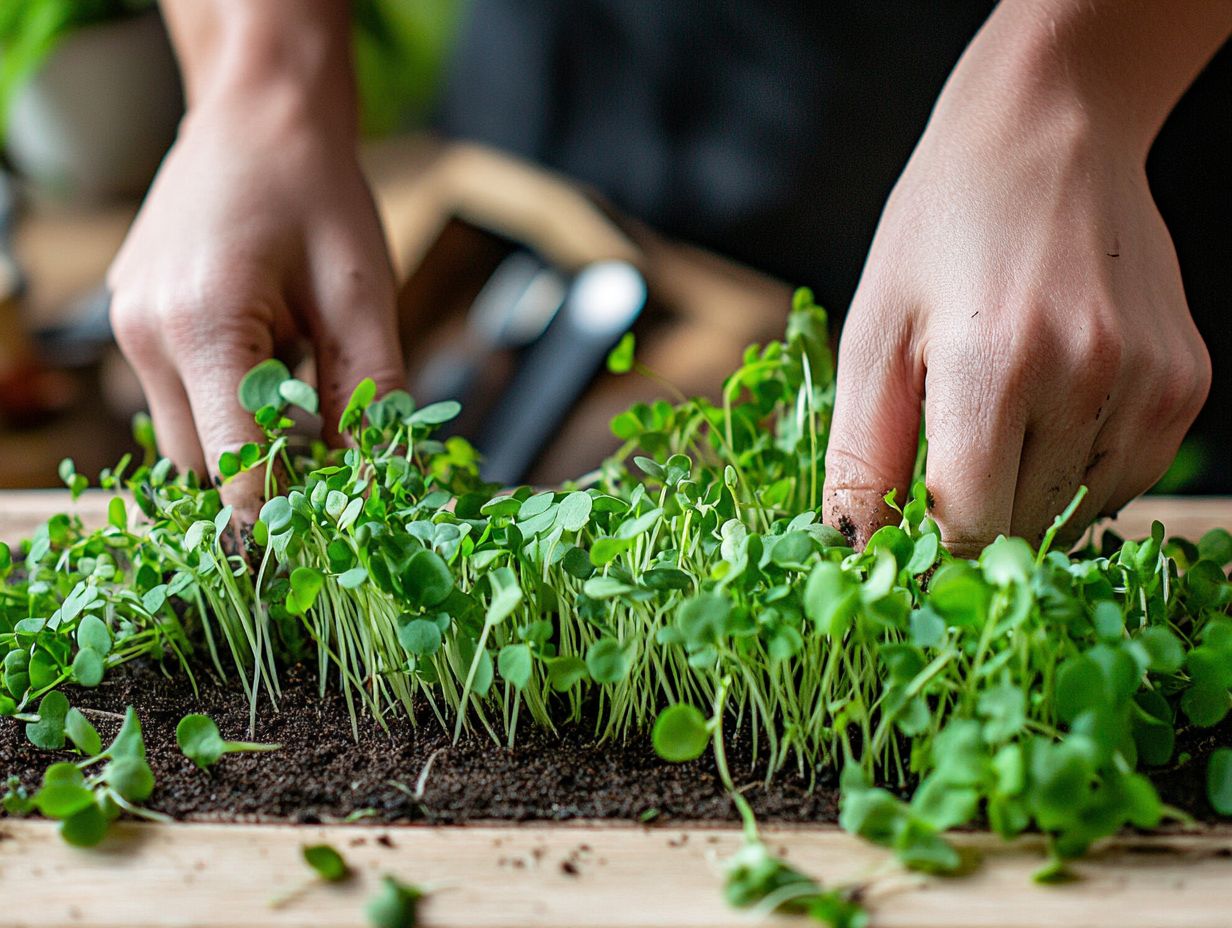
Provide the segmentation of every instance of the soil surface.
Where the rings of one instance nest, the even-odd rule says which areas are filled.
[[[249,706],[241,689],[217,685],[206,672],[198,671],[198,696],[178,669],[165,675],[153,662],[137,661],[112,670],[97,689],[65,688],[70,701],[94,723],[105,743],[117,732],[126,705],[136,707],[158,787],[146,806],[184,820],[331,822],[354,816],[373,821],[455,823],[490,820],[620,819],[638,821],[716,821],[736,818],[718,779],[709,751],[694,763],[671,764],[658,759],[646,737],[623,743],[600,743],[585,726],[575,724],[551,735],[524,721],[512,752],[483,735],[465,736],[456,746],[425,705],[415,726],[404,718],[391,720],[388,733],[361,713],[356,741],[342,696],[331,688],[320,698],[315,674],[300,666],[284,672],[278,712],[262,704],[253,740],[283,745],[276,753],[226,755],[206,773],[180,753],[173,730],[188,711],[210,714],[226,738],[248,740]],[[834,770],[818,770],[814,790],[795,768],[783,770],[767,788],[748,764],[749,745],[737,734],[727,751],[737,780],[761,821],[832,822],[837,818],[837,785]],[[1205,799],[1205,759],[1215,747],[1232,744],[1232,718],[1213,729],[1181,731],[1175,755],[1189,760],[1151,773],[1165,801],[1209,822],[1219,821]],[[0,718],[0,779],[16,773],[30,790],[36,787],[50,762],[77,757],[69,752],[40,752],[26,741],[22,723]],[[430,760],[420,795],[414,792]]]
[[[647,737],[623,743],[598,743],[585,726],[569,726],[553,736],[523,719],[513,752],[482,734],[464,736],[457,746],[425,705],[415,726],[404,718],[390,720],[388,733],[361,713],[357,742],[342,696],[331,688],[320,698],[315,674],[299,667],[283,672],[278,712],[261,705],[254,737],[249,739],[249,706],[241,688],[217,686],[206,673],[198,672],[198,697],[178,669],[165,676],[153,662],[136,661],[110,671],[100,686],[92,690],[66,686],[68,700],[91,720],[106,743],[117,733],[125,707],[132,704],[139,715],[157,787],[147,807],[187,820],[330,822],[355,814],[371,821],[419,821],[449,823],[488,820],[624,819],[629,820],[723,820],[735,818],[708,753],[690,764],[670,764],[656,757]],[[831,771],[820,772],[814,791],[798,773],[785,771],[766,789],[738,758],[749,753],[738,737],[729,753],[736,783],[759,782],[746,793],[760,819],[829,822],[837,819],[837,784]],[[206,773],[179,752],[174,732],[180,718],[191,711],[211,715],[225,738],[280,743],[277,753],[226,754]],[[41,752],[28,743],[21,722],[0,718],[0,781],[15,772],[29,789],[39,786],[43,769],[56,760],[77,758],[70,752]],[[432,761],[419,798],[412,795],[428,760]]]

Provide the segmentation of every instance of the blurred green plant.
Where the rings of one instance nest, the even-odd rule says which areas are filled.
[[[461,0],[421,0],[412,4],[399,0],[353,0],[355,64],[360,91],[362,128],[366,135],[382,135],[423,122],[435,97],[440,73],[461,11]],[[18,92],[37,72],[65,38],[84,27],[134,16],[155,8],[157,0],[6,0],[0,4],[0,141],[4,137],[13,100]]]
[[[10,107],[17,91],[35,74],[48,57],[68,34],[82,27],[135,15],[155,7],[155,0],[10,0],[0,5],[0,140],[6,131]]]
[[[400,0],[353,0],[355,65],[361,103],[361,127],[365,135],[378,136],[420,125],[425,121],[436,98],[440,77],[463,7],[461,0],[420,0],[410,3]]]

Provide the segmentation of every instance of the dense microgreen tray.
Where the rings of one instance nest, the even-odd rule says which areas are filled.
[[[371,380],[359,385],[339,424],[355,445],[342,453],[295,445],[291,407],[316,411],[316,394],[275,361],[256,367],[239,391],[267,438],[223,456],[221,473],[261,472],[269,498],[240,551],[229,544],[231,515],[217,491],[156,457],[147,422],[140,425],[146,460],[102,474],[102,487],[129,489],[134,506],[114,498],[106,528],[89,531],[68,514],[53,517],[14,556],[0,546],[0,712],[27,720],[36,745],[56,748],[55,720],[36,706],[65,682],[96,686],[108,668],[142,655],[190,666],[188,653],[203,648],[220,676],[245,688],[254,713],[277,710],[280,668],[297,659],[317,662],[322,684],[340,687],[353,714],[406,714],[513,744],[520,724],[556,727],[591,719],[603,739],[651,737],[664,758],[683,761],[721,743],[722,725],[748,726],[755,763],[768,779],[789,765],[808,776],[828,765],[842,768],[843,827],[896,851],[910,866],[946,872],[959,863],[943,832],[979,820],[1007,838],[1033,827],[1047,834],[1058,862],[1127,824],[1149,828],[1178,813],[1161,805],[1149,772],[1172,761],[1177,729],[1219,724],[1232,703],[1231,535],[1217,529],[1196,543],[1168,538],[1159,524],[1148,539],[1126,542],[1109,533],[1070,555],[1052,548],[1055,526],[1036,550],[1020,539],[998,539],[974,561],[955,559],[943,549],[922,479],[907,500],[888,499],[902,516],[859,551],[817,515],[835,380],[824,313],[800,292],[783,341],[748,349],[717,404],[700,398],[638,405],[612,420],[624,448],[593,474],[558,490],[489,487],[478,480],[475,449],[459,438],[434,439],[433,430],[459,412],[454,402],[418,408],[403,391],[377,399]],[[1211,805],[1226,813],[1232,793],[1232,764],[1220,753],[1209,769]],[[613,353],[614,368],[638,369],[628,340]],[[87,483],[67,461],[60,474],[76,493]]]

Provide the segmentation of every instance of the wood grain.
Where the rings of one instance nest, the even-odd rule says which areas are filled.
[[[64,846],[48,822],[0,822],[0,900],[0,926],[143,928],[147,926],[364,926],[363,905],[385,872],[434,889],[422,909],[423,925],[447,928],[734,928],[758,923],[756,917],[729,909],[721,899],[719,866],[740,844],[734,829],[615,826],[426,827],[181,825],[119,824],[100,848],[86,851]],[[1232,832],[1129,839],[1106,843],[1073,868],[1082,879],[1048,888],[1030,883],[1030,874],[1041,862],[1039,842],[1028,839],[1004,847],[988,836],[964,835],[957,840],[979,864],[967,876],[938,878],[904,872],[882,851],[829,827],[767,829],[767,842],[794,863],[831,884],[860,884],[879,928],[1033,928],[1047,926],[1227,928],[1232,922]],[[328,842],[341,850],[356,874],[339,886],[316,882],[298,856],[301,844]],[[290,900],[275,909],[270,900],[289,894]]]

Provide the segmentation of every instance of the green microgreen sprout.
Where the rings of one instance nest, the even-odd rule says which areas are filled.
[[[141,806],[153,792],[155,780],[145,756],[145,747],[139,719],[129,706],[119,733],[104,751],[95,728],[79,710],[67,708],[67,699],[58,691],[53,691],[43,698],[39,709],[45,720],[58,719],[58,747],[63,747],[65,734],[86,757],[78,762],[55,762],[45,770],[41,787],[31,796],[16,778],[9,778],[2,806],[10,815],[25,815],[35,811],[60,822],[60,835],[67,843],[83,847],[94,846],[103,840],[110,824],[123,812],[152,821],[167,822],[170,818]],[[51,712],[44,713],[50,697],[54,697]]]
[[[304,862],[313,869],[321,879],[327,882],[339,882],[348,878],[352,872],[340,853],[329,844],[304,845],[301,850]]]
[[[222,737],[216,723],[208,716],[200,714],[187,714],[178,722],[176,729],[176,739],[181,752],[201,769],[206,770],[215,764],[224,754],[243,752],[267,752],[280,750],[282,745],[227,740]]]
[[[353,871],[339,851],[329,844],[313,844],[300,847],[302,861],[315,873],[315,878],[299,882],[269,901],[270,908],[280,908],[297,899],[310,889],[317,880],[332,884],[344,882],[351,878]]]
[[[1190,543],[1155,525],[1149,538],[1124,541],[1108,531],[1069,553],[1055,546],[1082,490],[1036,547],[1021,539],[999,538],[972,561],[950,555],[930,514],[925,447],[909,492],[885,497],[900,521],[876,532],[861,552],[819,516],[835,383],[825,312],[800,290],[782,340],[749,348],[715,400],[681,397],[636,404],[610,422],[622,448],[595,472],[558,490],[491,486],[479,477],[477,452],[465,440],[436,433],[460,411],[451,401],[421,407],[403,390],[379,397],[373,380],[359,382],[337,423],[349,447],[335,451],[295,437],[288,409],[317,412],[316,393],[276,361],[264,362],[244,378],[239,395],[262,434],[218,462],[224,480],[249,470],[263,474],[266,499],[244,556],[220,543],[233,515],[216,488],[158,458],[148,417],[133,423],[143,460],[126,459],[99,478],[102,488],[129,492],[109,503],[106,526],[88,530],[76,516],[56,515],[16,548],[0,545],[0,713],[26,725],[30,741],[52,751],[71,744],[88,759],[99,753],[87,720],[62,700],[64,686],[95,686],[112,667],[146,656],[191,670],[198,659],[249,698],[250,722],[278,704],[282,669],[305,661],[344,698],[357,737],[359,718],[427,717],[459,737],[474,731],[511,746],[526,724],[549,730],[582,723],[607,742],[647,736],[662,758],[687,762],[712,745],[724,785],[735,794],[722,732],[725,720],[747,729],[749,748],[730,762],[767,782],[788,769],[809,781],[825,768],[841,769],[841,824],[922,870],[949,873],[964,863],[945,833],[983,821],[1006,840],[1035,829],[1049,841],[1054,870],[1122,827],[1150,828],[1180,814],[1162,804],[1151,778],[1157,769],[1194,760],[1176,753],[1179,735],[1219,725],[1232,709],[1232,535],[1219,528]],[[1218,751],[1207,766],[1208,795],[1216,812],[1228,809],[1229,760]],[[636,361],[631,335],[613,350],[608,367],[655,376]],[[208,725],[198,735],[215,761],[227,743]],[[60,475],[75,494],[88,483],[69,460]],[[5,808],[33,801],[17,785],[6,792]]]
[[[1212,808],[1221,816],[1232,817],[1232,748],[1222,747],[1215,750],[1208,761],[1207,774],[1207,796]]]
[[[413,928],[417,923],[418,906],[425,893],[420,887],[403,882],[393,875],[387,874],[382,876],[380,890],[365,904],[365,913],[371,925],[375,928]]]

